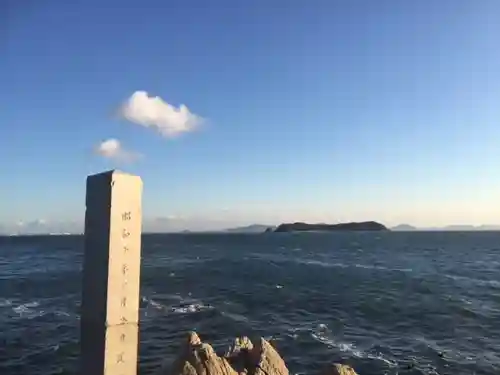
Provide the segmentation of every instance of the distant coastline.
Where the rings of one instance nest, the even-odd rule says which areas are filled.
[[[368,221],[366,222],[354,222],[334,224],[310,224],[301,222],[291,223],[285,223],[278,226],[278,227],[273,231],[277,233],[282,232],[295,232],[318,231],[326,232],[333,231],[390,231],[387,227],[380,223],[373,221]]]
[[[450,225],[439,227],[419,227],[409,224],[401,224],[394,226],[372,229],[370,228],[366,229],[358,226],[365,223],[324,224],[312,224],[298,222],[294,223],[284,223],[279,226],[302,225],[308,226],[304,231],[376,231],[385,230],[393,232],[500,232],[500,225],[491,224],[473,225]],[[181,234],[185,235],[196,234],[257,234],[268,233],[277,231],[278,226],[270,224],[251,224],[251,225],[228,228],[206,230],[194,229],[177,229],[173,230],[167,227],[163,228],[160,227],[150,228],[146,225],[143,229],[143,234]],[[47,228],[42,227],[24,231],[18,229],[14,231],[9,228],[0,226],[0,237],[18,237],[51,236],[80,236],[84,233],[78,229],[66,231],[43,230]],[[301,231],[301,229],[291,229],[285,231]],[[282,226],[278,232],[284,231]],[[354,224],[354,228],[348,226]],[[368,223],[379,223],[373,221]],[[327,227],[332,225],[332,229]],[[341,226],[347,225],[347,227]]]

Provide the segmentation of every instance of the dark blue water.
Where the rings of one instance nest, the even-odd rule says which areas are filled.
[[[273,339],[293,374],[313,374],[324,364],[336,361],[352,364],[361,375],[378,374],[500,374],[500,233],[366,233],[237,235],[146,235],[143,239],[140,374],[152,374],[162,362],[171,360],[187,330],[195,329],[218,349],[225,349],[234,335],[257,334]],[[79,307],[83,238],[69,237],[0,238],[0,374],[16,375],[78,374]]]

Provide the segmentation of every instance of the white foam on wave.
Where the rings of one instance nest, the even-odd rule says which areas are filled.
[[[383,271],[400,272],[409,273],[414,271],[409,268],[392,268],[383,266],[366,264],[348,264],[336,262],[328,262],[316,260],[295,259],[295,262],[300,264],[320,266],[330,268],[353,268],[351,267],[363,269]]]
[[[194,304],[189,304],[185,306],[173,307],[171,309],[172,312],[177,313],[185,314],[190,313],[194,313],[206,310],[210,310],[214,308],[213,307],[209,305],[205,305],[200,303],[192,303]]]
[[[353,355],[359,358],[363,357],[362,352],[358,350],[356,350],[354,344],[348,343],[338,342],[332,338],[328,337],[322,333],[318,333],[312,332],[311,335],[315,340],[333,348],[338,349],[343,352],[348,352]]]
[[[236,322],[245,322],[243,323],[249,322],[249,320],[246,316],[239,314],[222,311],[221,314]]]
[[[304,265],[325,267],[326,268],[340,268],[344,269],[349,268],[356,268],[373,270],[384,271],[397,272],[410,273],[414,270],[410,268],[393,268],[379,265],[367,264],[348,264],[340,262],[332,262],[312,259],[296,258],[286,258],[276,257],[275,255],[255,254],[252,255],[257,259],[262,259],[268,261],[279,263],[294,263]],[[362,249],[358,249],[358,251],[362,251]]]
[[[151,298],[145,296],[141,296],[141,301],[156,310],[179,314],[186,314],[199,312],[201,311],[213,309],[213,307],[190,297],[184,298],[178,295],[169,295],[170,299],[174,299],[180,302],[180,304],[172,305],[166,305],[159,302]]]
[[[146,303],[150,306],[158,310],[163,310],[167,307],[158,302],[152,299],[148,299],[148,298],[143,296],[142,298],[141,296],[141,300]]]
[[[334,263],[321,261],[315,260],[307,260],[297,259],[296,262],[300,264],[311,265],[313,265],[331,268],[329,267],[338,268],[347,268],[350,266],[343,263]]]
[[[33,301],[27,303],[21,304],[12,308],[13,312],[17,314],[20,318],[24,318],[31,319],[37,317],[42,316],[46,313],[42,310],[39,311],[32,308],[40,306],[38,301]]]
[[[65,311],[53,310],[48,310],[36,309],[41,306],[39,301],[33,301],[21,304],[15,306],[9,299],[10,303],[8,306],[13,306],[12,311],[17,314],[19,318],[26,319],[32,319],[43,316],[52,314],[53,315],[58,316],[71,317],[71,314]]]
[[[2,298],[1,300],[0,298],[0,307],[8,307],[12,305],[12,300]]]
[[[319,324],[317,327],[312,329],[310,333],[312,338],[319,342],[336,349],[342,352],[346,352],[355,357],[360,358],[376,360],[386,363],[389,367],[393,367],[397,366],[397,362],[393,360],[387,358],[381,353],[372,353],[361,350],[356,348],[355,344],[343,342],[336,340],[326,324]]]
[[[26,307],[29,308],[37,307],[41,304],[37,301],[32,301],[34,302],[29,302],[23,305]]]
[[[483,286],[490,286],[496,289],[496,288],[500,288],[500,281],[494,280],[483,280],[464,276],[445,274],[444,276],[455,281],[464,282],[469,282],[476,285]]]

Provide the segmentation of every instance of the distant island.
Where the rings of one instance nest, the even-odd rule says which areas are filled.
[[[258,224],[253,224],[251,225],[233,228],[225,229],[224,232],[229,233],[262,233],[266,231],[270,228],[275,228],[273,227],[268,225]]]
[[[416,227],[412,225],[406,224],[401,224],[394,227],[390,228],[392,232],[393,231],[398,231],[407,232],[411,231],[428,232],[433,232],[437,231],[442,232],[457,232],[480,231],[500,231],[500,225],[476,225],[449,225],[441,227]]]
[[[411,225],[407,224],[401,224],[391,228],[392,231],[414,231],[419,229]]]
[[[387,227],[380,223],[373,221],[369,221],[367,222],[354,222],[334,224],[311,224],[299,222],[293,223],[285,223],[278,226],[273,232],[294,232],[317,231],[390,231]]]

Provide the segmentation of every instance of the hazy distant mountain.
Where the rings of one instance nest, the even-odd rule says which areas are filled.
[[[264,232],[270,227],[274,228],[274,226],[265,225],[259,224],[254,224],[246,226],[233,228],[225,229],[224,232],[231,233],[262,233]]]
[[[401,224],[391,228],[392,231],[414,231],[419,229],[411,225],[407,224]]]
[[[481,225],[477,226],[471,225],[451,225],[440,227],[415,227],[411,225],[407,224],[400,224],[390,229],[396,231],[500,231],[500,225]]]
[[[439,229],[446,231],[472,231],[476,230],[476,227],[472,225],[449,225]]]
[[[493,231],[500,231],[500,225],[483,225],[476,227],[476,230]]]
[[[442,228],[441,229],[441,230],[448,231],[489,231],[500,230],[500,226],[496,225],[481,225],[477,226],[471,225],[450,225]]]

